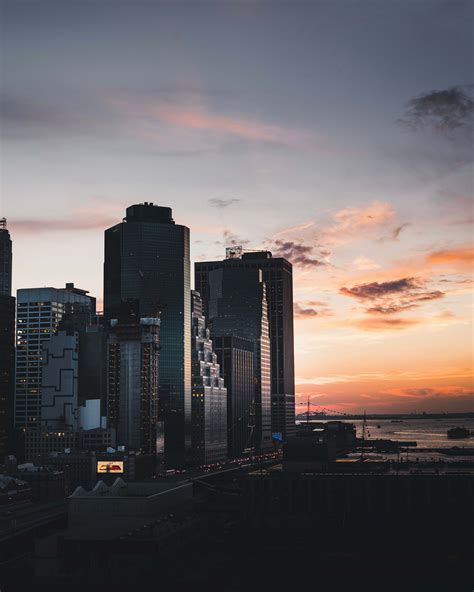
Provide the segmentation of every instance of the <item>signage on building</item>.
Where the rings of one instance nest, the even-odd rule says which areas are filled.
[[[97,473],[101,474],[106,473],[124,473],[124,465],[123,461],[97,461]]]

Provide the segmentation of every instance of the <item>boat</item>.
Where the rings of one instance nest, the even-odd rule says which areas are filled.
[[[470,432],[467,428],[461,427],[456,427],[448,429],[447,433],[447,437],[450,439],[460,439],[469,438],[470,436]]]

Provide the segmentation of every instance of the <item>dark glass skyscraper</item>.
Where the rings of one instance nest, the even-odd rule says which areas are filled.
[[[9,232],[7,228],[7,222],[5,218],[1,218],[0,221],[0,295],[11,296],[12,274],[12,243]]]
[[[254,389],[255,423],[253,446],[257,451],[271,447],[271,391],[270,346],[266,289],[260,269],[252,269],[223,267],[209,273],[209,319],[213,338],[229,336],[242,337],[251,340],[254,345]]]
[[[159,338],[160,320],[157,316],[141,318],[136,315],[136,301],[123,303],[123,310],[116,320],[112,318],[108,344],[108,415],[110,426],[117,430],[117,444],[126,446],[131,449],[152,454],[156,453],[156,430],[158,414],[159,370]]]
[[[228,453],[230,458],[237,458],[250,451],[253,445],[255,424],[254,361],[254,345],[253,341],[239,337],[231,336],[213,338],[213,344],[221,370],[227,390],[227,433]]]
[[[173,467],[183,466],[190,459],[191,433],[191,333],[189,228],[174,223],[171,208],[155,206],[152,202],[129,206],[123,222],[105,230],[104,299],[104,314],[107,320],[119,317],[121,301],[134,299],[139,301],[139,316],[143,318],[154,317],[157,309],[161,310],[159,389],[159,414],[165,425],[165,459],[168,466]]]
[[[6,226],[6,219],[2,218],[0,222],[0,454],[5,454],[8,449],[8,443],[12,436],[13,406],[14,397],[15,343],[15,300],[11,295],[12,271],[12,242]]]
[[[5,454],[8,448],[8,444],[12,436],[14,388],[15,350],[14,346],[15,340],[15,298],[5,295],[0,295],[0,455]]]
[[[271,386],[272,408],[272,433],[280,433],[284,439],[293,434],[295,429],[295,393],[294,360],[293,307],[293,297],[292,264],[283,258],[273,258],[269,251],[245,253],[238,258],[231,258],[221,261],[199,262],[195,264],[195,289],[200,292],[203,299],[204,314],[209,317],[209,275],[211,271],[222,268],[236,268],[261,269],[266,287],[266,294],[268,305],[270,338],[271,346]]]

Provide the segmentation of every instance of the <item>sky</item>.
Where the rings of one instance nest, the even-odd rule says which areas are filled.
[[[241,245],[249,249],[265,248],[293,262],[294,276],[297,411],[305,410],[308,397],[313,410],[329,409],[342,412],[425,412],[474,411],[472,316],[473,312],[473,102],[472,3],[457,0],[284,2],[246,1],[201,2],[4,0],[0,3],[1,79],[0,216],[6,216],[14,244],[14,287],[62,286],[71,281],[102,300],[103,230],[123,219],[127,205],[148,201],[172,207],[175,221],[190,227],[192,260],[223,259],[226,246]]]

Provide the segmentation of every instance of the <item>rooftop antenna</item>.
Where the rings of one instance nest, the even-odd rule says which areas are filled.
[[[7,226],[7,219],[5,217],[1,217],[3,218],[0,218],[0,230],[6,230]]]

